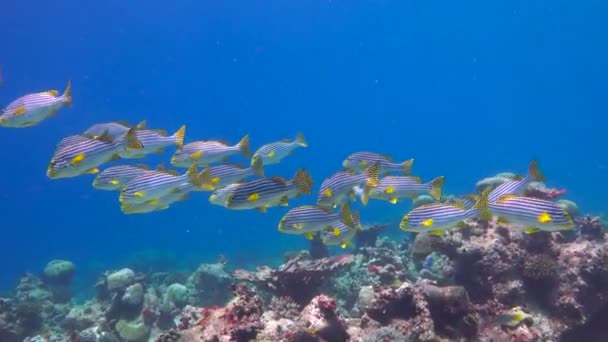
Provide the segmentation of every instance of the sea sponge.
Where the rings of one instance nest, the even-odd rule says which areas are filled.
[[[523,276],[531,280],[541,281],[544,280],[550,280],[555,278],[557,274],[557,263],[553,257],[549,255],[545,254],[529,255],[524,261],[523,268]]]

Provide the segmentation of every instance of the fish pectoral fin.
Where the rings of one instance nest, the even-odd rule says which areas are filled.
[[[71,166],[72,165],[78,165],[85,159],[85,155],[84,154],[80,154],[76,156],[70,161]]]
[[[248,196],[247,201],[253,202],[259,199],[259,194],[257,193],[255,193]]]
[[[281,206],[288,206],[289,204],[289,200],[287,196],[284,196],[280,199],[279,204]]]
[[[428,233],[435,236],[439,236],[443,235],[443,231],[439,230],[434,230]]]
[[[84,172],[87,174],[96,174],[100,172],[101,171],[97,168],[94,168],[90,169]]]
[[[198,151],[191,154],[190,157],[191,159],[196,160],[200,159],[203,153],[202,149],[201,151]]]
[[[540,231],[540,229],[535,227],[528,227],[524,229],[524,232],[528,234],[532,234]]]
[[[389,198],[389,202],[392,204],[397,204],[398,202],[398,198],[395,197],[390,199]]]

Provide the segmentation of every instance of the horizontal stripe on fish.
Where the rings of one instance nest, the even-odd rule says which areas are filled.
[[[179,149],[183,147],[183,141],[184,139],[186,126],[184,125],[171,136],[166,136],[154,130],[136,130],[136,138],[143,144],[144,148],[142,149],[132,149],[126,148],[118,151],[120,157],[125,159],[134,158],[140,158],[152,153],[164,153],[163,148],[171,146],[175,146]]]
[[[525,177],[504,182],[494,189],[489,195],[489,201],[494,202],[503,195],[508,194],[519,195],[523,193],[528,185],[532,182],[535,181],[541,182],[544,181],[544,177],[539,168],[537,162],[533,160],[530,164],[527,173]]]
[[[303,234],[325,230],[332,231],[340,223],[344,223],[345,225],[354,227],[349,206],[347,202],[342,208],[339,213],[334,213],[326,209],[316,206],[307,205],[294,208],[288,211],[281,219],[278,227],[279,231],[288,234]]]
[[[0,116],[0,126],[18,128],[34,126],[43,120],[49,117],[55,116],[58,110],[65,105],[71,105],[72,98],[71,95],[71,84],[69,81],[63,94],[59,95],[58,91],[52,90],[26,95],[19,98],[13,101],[5,108]]]
[[[357,172],[361,172],[374,163],[379,161],[380,167],[380,173],[384,174],[392,172],[400,172],[406,175],[410,175],[414,160],[412,158],[401,163],[395,163],[393,158],[387,155],[384,155],[372,152],[363,151],[354,153],[347,157],[343,162],[343,167]]]
[[[238,183],[251,176],[265,176],[261,159],[257,158],[255,162],[254,162],[252,167],[244,168],[234,165],[220,165],[206,168],[201,174],[201,180],[207,187],[212,189],[221,188],[233,183]]]
[[[308,147],[307,143],[302,133],[299,133],[293,141],[285,140],[268,144],[261,147],[254,153],[253,158],[257,157],[262,159],[263,165],[268,165],[275,164],[279,163],[282,159],[292,154],[295,149],[299,147]]]
[[[177,190],[180,185],[184,183],[189,182],[200,188],[202,187],[196,164],[193,164],[185,174],[177,176],[164,171],[150,172],[143,175],[131,181],[121,190],[120,199],[122,203],[134,204],[143,203],[163,196]]]
[[[216,141],[198,141],[186,144],[183,148],[175,153],[171,159],[171,164],[175,166],[184,167],[194,162],[201,166],[208,166],[214,163],[227,161],[225,160],[234,155],[241,154],[248,158],[250,157],[249,135],[245,135],[237,145],[229,146],[226,142]]]
[[[64,144],[56,151],[49,164],[46,175],[50,178],[59,178],[72,177],[87,173],[99,173],[98,167],[104,163],[118,159],[116,152],[127,140],[110,143],[78,136],[75,136],[63,141]]]
[[[482,212],[478,209],[465,209],[452,205],[437,203],[426,205],[414,209],[404,216],[400,224],[400,228],[405,231],[412,232],[427,232],[436,235],[441,235],[446,230],[459,226],[464,220],[478,216]]]
[[[362,200],[366,205],[368,195],[371,189],[378,185],[379,162],[376,162],[365,170],[365,174],[357,174],[347,171],[343,171],[337,172],[330,176],[321,184],[321,188],[317,198],[317,204],[326,207],[333,207],[345,202],[350,198],[356,197],[354,188],[366,183],[363,192]]]
[[[359,216],[358,212],[354,212],[352,217],[353,227],[348,226],[341,222],[335,226],[332,231],[326,232],[321,232],[321,238],[322,242],[326,245],[338,245],[343,248],[352,247],[352,239],[354,239],[359,231],[362,230],[359,220]]]
[[[141,214],[164,210],[168,209],[172,204],[181,201],[186,201],[189,197],[189,193],[195,191],[199,191],[200,189],[190,183],[182,183],[175,191],[156,199],[150,200],[144,203],[136,204],[131,204],[125,203],[121,204],[121,210],[126,214],[132,214],[139,213]]]
[[[415,177],[405,176],[388,176],[381,179],[378,186],[370,191],[369,198],[382,199],[395,204],[402,198],[409,198],[414,199],[423,194],[429,194],[436,200],[440,200],[442,195],[442,191],[444,180],[443,176],[438,177],[427,183],[420,183]]]
[[[108,168],[99,173],[93,182],[93,187],[100,190],[119,190],[132,180],[142,175],[151,170],[145,165],[121,165]]]

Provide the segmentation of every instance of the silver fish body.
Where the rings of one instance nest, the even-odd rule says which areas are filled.
[[[349,171],[342,171],[334,173],[323,181],[317,199],[317,205],[328,208],[332,208],[347,201],[352,198],[356,198],[354,188],[365,184],[363,202],[367,202],[366,198],[372,188],[376,187],[378,184],[379,163],[375,163],[366,169],[365,173],[361,174],[356,174]]]
[[[154,130],[136,130],[136,138],[145,146],[141,149],[134,149],[126,148],[118,151],[119,156],[124,159],[129,159],[142,158],[149,154],[156,153],[163,153],[163,148],[171,146],[176,146],[178,149],[183,147],[183,141],[184,139],[186,126],[183,126],[171,136],[166,136]]]
[[[294,150],[300,147],[308,147],[307,143],[303,135],[300,132],[293,141],[285,140],[268,144],[261,147],[253,154],[253,158],[260,157],[264,165],[278,164],[281,160],[290,155],[294,152]]]
[[[410,159],[400,163],[395,163],[393,158],[389,156],[373,152],[361,151],[352,154],[343,161],[343,167],[356,172],[363,172],[366,168],[378,161],[380,169],[379,171],[382,175],[393,172],[399,172],[407,176],[411,174],[411,169],[413,165],[414,159]]]
[[[489,195],[489,202],[494,202],[500,197],[507,194],[517,195],[521,195],[529,184],[534,181],[542,182],[544,179],[544,177],[539,169],[537,162],[533,160],[530,164],[526,176],[522,178],[518,179],[510,180],[503,183],[496,187]]]
[[[93,182],[93,187],[99,190],[103,190],[114,191],[119,190],[125,186],[129,182],[136,178],[141,176],[150,170],[142,166],[120,165],[111,167],[104,170],[98,174]]]
[[[565,209],[554,202],[540,199],[506,194],[501,196],[493,202],[489,202],[489,209],[492,214],[499,217],[500,220],[521,225],[526,233],[533,233],[540,230],[545,231],[560,231],[574,229],[574,224],[572,218]]]
[[[61,96],[56,90],[52,90],[25,95],[11,102],[2,112],[0,116],[0,126],[18,128],[28,127],[36,125],[45,119],[49,117],[55,116],[58,110],[65,105],[71,105],[71,86],[69,81],[66,89]]]
[[[208,166],[214,163],[224,162],[233,155],[242,154],[248,158],[250,156],[249,141],[249,136],[245,136],[240,142],[235,145],[231,146],[224,142],[218,141],[197,141],[190,143],[184,145],[182,149],[176,152],[171,159],[172,166],[185,167],[194,162],[201,166]]]
[[[335,213],[320,207],[311,205],[307,205],[296,207],[288,211],[282,218],[279,224],[278,229],[281,233],[302,235],[319,231],[333,231],[339,223],[343,223],[354,228],[349,206],[345,204],[339,213]]]
[[[379,180],[379,185],[371,190],[369,196],[370,198],[386,200],[395,205],[401,198],[409,198],[414,199],[423,194],[429,194],[436,200],[440,200],[442,195],[442,191],[444,180],[443,176],[438,177],[427,183],[421,183],[420,180],[415,177],[407,176],[387,176]]]

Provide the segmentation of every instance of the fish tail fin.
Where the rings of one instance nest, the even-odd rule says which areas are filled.
[[[251,169],[253,170],[254,174],[260,176],[264,176],[263,161],[261,157],[257,156],[254,156],[252,160]]]
[[[411,175],[411,170],[413,166],[414,160],[413,158],[410,159],[405,161],[401,163],[402,169],[402,173],[407,176]]]
[[[360,215],[359,210],[355,210],[352,216],[352,218],[354,226],[357,230],[362,230],[362,226],[360,222]]]
[[[185,138],[186,125],[182,125],[173,135],[176,140],[176,144],[177,148],[181,150],[183,148],[184,136]]]
[[[144,120],[140,121],[136,126],[135,124],[135,129],[143,130],[144,129],[147,127],[147,120]]]
[[[367,179],[367,183],[370,187],[374,187],[378,186],[379,180],[379,168],[380,164],[379,162],[375,162],[375,163],[366,169],[365,172],[368,178]]]
[[[72,98],[71,85],[71,81],[68,80],[66,87],[62,96],[65,103],[69,106],[73,105],[72,104]]]
[[[436,200],[440,200],[442,196],[442,192],[444,181],[444,176],[439,176],[431,181],[429,184],[430,184],[431,189],[429,192],[432,197]]]
[[[350,205],[347,203],[345,203],[340,210],[339,214],[343,223],[347,226],[350,227],[354,227],[354,224],[352,214],[350,209]]]
[[[186,172],[186,174],[189,178],[190,183],[196,186],[196,187],[203,188],[204,185],[201,178],[200,174],[197,172],[198,166],[196,162],[194,162],[189,168]]]
[[[248,158],[251,156],[250,146],[250,142],[249,135],[245,135],[239,142],[237,145],[239,148],[239,149],[244,156]]]
[[[538,163],[536,160],[532,160],[530,163],[528,170],[528,176],[532,178],[535,181],[540,182],[544,182],[545,178],[538,165]]]
[[[143,149],[144,147],[140,140],[139,142],[135,129],[136,128],[130,128],[125,134],[126,141],[127,143],[127,147],[131,149]]]
[[[198,175],[199,185],[197,185],[201,188],[210,190],[214,190],[215,188],[210,172],[210,168],[206,168]]]
[[[360,197],[361,197],[361,203],[365,206],[368,204],[369,200],[370,193],[373,187],[369,184],[365,184],[365,185]]]
[[[302,147],[308,147],[308,144],[303,134],[301,132],[296,135],[296,139],[295,140],[298,145]]]
[[[308,172],[309,171],[307,171],[303,169],[299,169],[294,177],[294,182],[298,184],[298,190],[300,194],[305,194],[309,195],[312,194],[312,186],[313,182],[312,178]]]
[[[475,209],[479,210],[479,218],[483,220],[488,221],[492,218],[492,215],[489,208],[489,200],[488,198],[491,191],[491,188],[487,188],[478,196],[477,201],[473,207]]]

